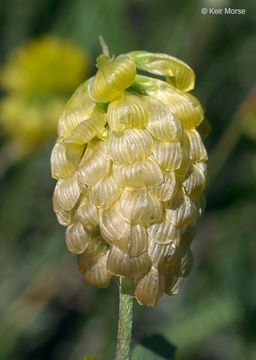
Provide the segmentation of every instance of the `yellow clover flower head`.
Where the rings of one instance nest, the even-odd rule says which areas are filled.
[[[193,71],[186,63],[168,55],[138,51],[112,58],[103,55],[99,57],[97,63],[98,71],[96,75],[78,88],[69,101],[59,120],[58,131],[59,135],[51,157],[52,176],[58,180],[53,197],[54,210],[61,225],[67,226],[66,241],[69,250],[78,256],[78,265],[83,278],[87,282],[99,287],[107,287],[113,275],[133,279],[134,296],[140,304],[155,307],[158,300],[165,293],[172,295],[177,294],[183,278],[187,275],[191,266],[192,255],[189,247],[193,236],[193,228],[202,211],[201,196],[205,185],[207,153],[196,127],[203,121],[204,116],[202,107],[197,99],[188,92],[194,88],[195,75]],[[163,80],[136,74],[138,70],[162,76]]]
[[[75,47],[68,42],[51,36],[48,36],[32,41],[21,47],[12,54],[8,62],[0,71],[2,87],[8,92],[0,104],[0,124],[12,143],[14,150],[21,154],[27,153],[56,134],[56,120],[61,112],[68,98],[88,72],[88,56],[81,50]]]

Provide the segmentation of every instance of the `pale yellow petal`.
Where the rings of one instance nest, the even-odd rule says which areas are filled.
[[[147,106],[150,113],[149,120],[146,127],[149,132],[157,139],[163,141],[168,141],[181,140],[183,132],[183,128],[181,123],[177,117],[168,109],[169,108],[159,101],[152,98],[147,99]]]
[[[173,243],[178,244],[180,240],[180,232],[179,228],[175,225],[171,223],[169,219],[164,220],[166,221],[155,223],[148,227],[147,232],[148,230],[148,234],[149,246],[152,241],[158,244],[169,244]]]
[[[170,262],[165,264],[166,282],[166,288],[165,292],[170,295],[174,295],[178,293],[183,279],[185,277],[189,274],[193,263],[193,256],[191,251],[187,245],[182,245],[178,250],[175,255],[176,258]]]
[[[149,241],[149,244],[148,253],[152,261],[152,263],[155,267],[159,267],[162,264],[167,261],[170,261],[174,255],[176,250],[177,250],[177,245],[176,241],[165,244],[160,244],[156,242],[151,239],[151,241]]]
[[[175,174],[175,172],[164,172],[163,170],[163,176],[164,180],[161,184],[153,185],[148,187],[148,191],[161,201],[165,201],[170,200],[177,190],[178,186]]]
[[[193,263],[193,255],[190,249],[188,248],[187,250],[187,247],[183,254],[179,263],[179,269],[177,273],[176,274],[183,277],[186,277],[189,273],[192,267]]]
[[[196,196],[200,196],[204,189],[206,181],[206,170],[207,172],[206,164],[202,162],[197,162],[199,163],[194,163],[191,167],[188,173],[184,182],[183,181],[183,186],[187,194],[193,197]]]
[[[61,208],[67,211],[69,211],[73,209],[77,202],[81,193],[81,190],[78,184],[77,177],[77,172],[74,172],[74,174],[67,178],[63,179],[59,179],[57,183],[55,188],[54,195],[53,195],[55,203],[58,203]]]
[[[147,94],[160,101],[165,104],[171,112],[177,116],[182,123],[185,128],[192,128],[196,127],[203,121],[204,117],[204,111],[198,99],[191,94],[185,93],[174,87],[160,80],[154,79],[152,81],[156,88],[148,89]]]
[[[160,201],[151,194],[147,192],[145,188],[135,188],[126,187],[123,192],[120,198],[120,211],[124,217],[132,223],[141,223],[148,226],[152,223],[161,221],[163,212],[162,205]]]
[[[91,231],[95,229],[99,222],[99,216],[97,207],[95,205],[91,199],[90,195],[89,198],[85,197],[79,206],[77,210],[77,215],[80,221],[81,221],[85,228]]]
[[[176,226],[183,225],[187,225],[191,226],[195,223],[198,214],[197,209],[193,201],[187,195],[183,194],[179,194],[177,193],[175,197],[167,203],[166,213],[166,217],[167,221]]]
[[[175,170],[175,172],[177,176],[178,181],[182,180],[188,171],[192,163],[191,159],[189,157],[188,148],[184,145],[184,141],[181,142],[182,150],[182,160],[180,165],[178,169]]]
[[[96,141],[96,140],[89,143],[85,153],[80,163],[78,173],[78,179],[80,184],[94,185],[108,173],[111,165],[111,158],[107,155],[106,150],[105,142],[101,141]]]
[[[101,103],[105,103],[113,100],[122,94],[123,91],[131,85],[135,77],[136,73],[136,66],[133,60],[131,60],[127,55],[121,55],[114,59],[111,59],[103,55],[98,58],[97,63],[98,71],[96,75],[90,82],[88,88],[89,94],[91,98],[97,102]]]
[[[179,277],[175,275],[175,276],[172,277],[172,281],[166,286],[166,288],[165,292],[169,295],[177,295],[179,292],[181,285],[183,281],[183,277]]]
[[[107,151],[110,156],[114,162],[124,164],[131,164],[138,161],[145,160],[150,154],[153,142],[151,135],[145,130],[141,129],[128,129],[120,133],[110,132],[109,137],[107,141]]]
[[[159,165],[165,170],[168,171],[173,171],[179,169],[182,163],[183,155],[183,149],[181,143],[177,141],[175,142],[165,142],[155,141],[153,145],[152,152]]]
[[[56,202],[54,198],[53,199],[53,205],[54,211],[56,215],[58,221],[60,225],[66,226],[70,225],[72,217],[71,211],[67,211],[60,207]]]
[[[193,70],[184,62],[177,58],[166,54],[158,53],[152,53],[144,51],[139,51],[135,52],[132,52],[128,54],[136,63],[137,67],[142,70],[158,75],[161,75],[167,77],[167,81],[169,81],[178,88],[183,91],[189,91],[194,88],[195,80],[195,74]]]
[[[193,162],[198,161],[205,161],[208,159],[207,152],[203,143],[200,135],[197,130],[193,129],[189,130],[185,130],[184,134],[185,144],[186,148],[188,149],[189,157]]]
[[[114,131],[119,132],[129,128],[138,128],[143,127],[148,123],[149,113],[146,106],[143,100],[136,95],[126,92],[121,97],[111,102],[108,107],[107,115],[107,119],[109,127]]]
[[[92,187],[91,192],[92,199],[94,203],[97,207],[103,207],[104,209],[108,209],[112,204],[113,202],[117,200],[120,195],[122,191],[122,190],[120,186],[116,181],[112,174],[111,176],[108,177],[103,179],[98,182]]]
[[[88,246],[88,242],[90,241],[90,237],[86,231],[85,230],[82,224],[78,221],[68,227],[66,231],[66,240],[67,246],[70,252],[77,254],[80,254],[84,252]]]
[[[79,269],[84,280],[89,283],[95,286],[100,287],[108,287],[112,274],[108,271],[106,266],[109,253],[108,247],[104,240],[99,236],[92,239],[88,244],[86,251],[78,256],[78,263]]]
[[[145,227],[144,226],[140,224],[135,224],[137,225],[131,225],[129,234],[126,240],[118,243],[114,243],[123,251],[127,253],[131,256],[138,256],[145,252],[147,248],[148,242],[147,235],[147,231]]]
[[[104,126],[106,122],[106,115],[102,114],[90,118],[83,121],[73,130],[71,134],[62,141],[62,143],[68,143],[85,144],[87,143],[94,137],[104,129]]]
[[[99,221],[101,233],[108,243],[116,245],[119,249],[131,256],[137,256],[143,253],[147,248],[147,232],[145,227],[141,224],[131,225],[127,220],[123,218],[121,213],[119,210],[119,201],[112,207],[106,211],[101,211],[100,221]]]
[[[57,142],[54,147],[52,151],[51,158],[51,167],[52,177],[56,179],[65,178],[71,175],[76,170],[78,165],[80,161],[84,150],[84,146],[79,145],[75,144],[63,144]]]
[[[95,102],[89,97],[87,89],[84,84],[76,90],[68,102],[64,110],[59,119],[58,126],[58,135],[63,138],[68,136],[80,123],[86,119],[90,118],[91,115],[95,106]]]
[[[119,242],[124,240],[122,239],[127,239],[129,235],[130,229],[130,225],[128,221],[124,219],[119,209],[119,202],[117,201],[112,207],[107,210],[100,209],[100,213],[99,224],[102,237],[110,244],[114,242]]]
[[[107,266],[108,270],[114,275],[124,276],[129,278],[134,277],[147,272],[151,265],[151,260],[146,252],[138,256],[133,257],[121,251],[118,247],[112,246],[109,254]]]
[[[151,267],[150,271],[136,283],[134,295],[137,300],[139,304],[151,307],[155,307],[159,298],[163,295],[165,284],[164,278],[155,267]]]
[[[100,288],[105,288],[109,286],[109,283],[112,276],[108,269],[107,268],[107,263],[109,252],[107,252],[102,256],[98,257],[95,263],[93,263],[90,267],[86,266],[83,266],[84,262],[88,259],[89,255],[86,250],[85,253],[85,257],[84,254],[80,255],[79,256],[78,264],[79,264],[80,271],[85,282],[86,282],[94,286],[96,286]],[[82,259],[81,261],[81,257],[83,257]]]
[[[147,160],[143,161],[139,161],[131,165],[113,164],[113,172],[116,179],[121,185],[128,186],[144,186],[156,184],[163,182],[163,177],[162,172],[159,166],[155,160],[151,156]]]

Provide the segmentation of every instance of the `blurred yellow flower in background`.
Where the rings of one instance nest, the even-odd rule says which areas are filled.
[[[70,95],[88,73],[88,55],[82,50],[63,40],[56,37],[47,36],[40,39],[34,40],[21,47],[12,53],[7,64],[2,69],[0,73],[2,86],[7,92],[7,94],[0,103],[0,123],[4,132],[8,137],[12,149],[19,157],[29,152],[56,135],[56,121],[63,107]]]

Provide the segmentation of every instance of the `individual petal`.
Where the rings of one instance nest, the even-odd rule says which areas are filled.
[[[140,70],[147,71],[154,74],[159,75],[165,76],[169,82],[178,88],[183,91],[189,91],[194,88],[195,80],[195,74],[193,70],[185,63],[179,59],[175,57],[166,54],[158,53],[152,53],[144,51],[135,51],[128,54],[135,62],[137,66]]]
[[[71,211],[64,210],[59,204],[56,200],[56,198],[57,197],[53,196],[53,209],[56,215],[58,221],[61,225],[66,226],[70,225],[72,217]]]
[[[175,275],[173,275],[170,282],[166,285],[166,287],[165,292],[169,295],[177,295],[179,292],[181,285],[183,281],[183,277],[179,277]]]
[[[122,276],[130,278],[146,273],[151,266],[151,262],[149,257],[146,252],[138,256],[130,256],[122,251],[116,246],[112,246],[109,254],[107,266],[108,270],[114,275]]]
[[[148,226],[152,223],[160,221],[162,217],[163,211],[161,202],[152,195],[147,192],[145,188],[138,188],[126,187],[123,192],[120,198],[120,211],[124,217],[132,223],[141,223]]]
[[[94,137],[103,129],[106,122],[106,117],[103,113],[93,117],[85,120],[80,123],[72,132],[72,133],[61,142],[65,143],[74,143],[82,145],[87,143]]]
[[[121,187],[120,186],[116,181],[113,175],[103,179],[98,182],[92,187],[91,192],[92,199],[94,203],[97,207],[103,207],[104,209],[108,209],[112,204],[113,202],[117,200],[120,195],[122,191]]]
[[[108,153],[114,162],[122,164],[131,164],[138,161],[145,160],[150,154],[153,143],[153,140],[151,136],[146,130],[140,129],[128,129],[120,133],[110,132],[109,137],[106,143],[107,144],[106,148]]]
[[[77,221],[68,227],[66,231],[66,240],[67,246],[70,252],[77,254],[80,254],[84,252],[88,246],[88,242],[90,241],[90,237],[86,231],[81,223],[82,222]]]
[[[173,224],[168,219],[162,222],[156,223],[155,223],[148,227],[147,231],[148,233],[149,245],[152,241],[158,244],[169,244],[173,243],[178,244],[180,240],[180,231],[178,227]]]
[[[152,154],[153,152],[154,157],[162,168],[167,171],[173,171],[179,169],[182,163],[183,157],[183,152],[184,152],[181,144],[179,141],[173,142],[165,142],[155,141],[153,145]]]
[[[67,211],[57,205],[54,205],[57,203],[53,200],[54,207],[54,211],[56,215],[58,221],[60,225],[66,226],[70,225],[72,217],[71,212],[72,211]]]
[[[91,196],[87,196],[89,197],[85,197],[79,206],[77,210],[77,214],[78,218],[82,223],[84,227],[90,231],[94,230],[98,224],[99,223],[99,219],[98,210],[91,198]]]
[[[191,226],[195,223],[196,219],[197,219],[198,213],[197,209],[194,203],[190,198],[190,197],[184,194],[177,193],[176,196],[167,203],[166,213],[166,217],[167,221],[176,226],[182,225],[186,225]]]
[[[184,141],[181,142],[182,150],[182,160],[180,165],[178,169],[175,170],[176,175],[179,180],[183,179],[185,175],[188,171],[190,167],[192,162],[189,157],[188,150],[184,145]]]
[[[183,181],[183,186],[185,190],[186,194],[187,194],[193,197],[197,197],[201,195],[205,186],[206,180],[206,173],[207,169],[206,168],[206,164],[202,162],[198,162],[193,164],[192,165],[189,172],[188,173],[184,182]]]
[[[143,277],[137,281],[135,288],[134,296],[141,305],[145,305],[153,308],[156,306],[157,302],[163,294],[165,285],[165,282],[163,276],[161,276],[159,272],[156,268],[152,266],[149,272]]]
[[[121,250],[125,252],[129,255],[133,257],[135,256],[135,257],[140,255],[146,251],[148,242],[146,229],[143,225],[139,224],[135,224],[137,225],[131,225],[130,228],[129,235],[128,233],[127,239],[122,239],[125,241],[120,241],[115,243]]]
[[[112,275],[108,269],[107,268],[108,253],[105,253],[103,256],[99,257],[95,263],[89,268],[85,267],[81,264],[81,259],[79,265],[82,276],[84,281],[94,286],[96,286],[100,288],[105,288],[109,286],[110,278],[111,280]],[[86,257],[88,255],[85,250]],[[81,254],[79,258],[80,260],[80,258]]]
[[[97,66],[99,70],[94,78],[89,82],[88,89],[90,97],[95,101],[101,103],[105,103],[113,100],[121,95],[123,91],[131,85],[135,77],[136,73],[136,66],[133,60],[131,60],[128,56],[124,55],[119,56],[114,59],[111,59],[104,55],[101,55],[97,60]]]
[[[175,274],[179,276],[185,277],[188,275],[192,268],[193,264],[193,255],[190,249],[188,247],[184,252],[180,259],[178,269],[177,268]]]
[[[86,119],[90,118],[91,115],[95,106],[95,102],[89,97],[88,92],[86,87],[83,83],[74,93],[68,102],[64,110],[59,119],[58,124],[58,135],[62,138],[64,138],[71,134],[71,133],[80,123]]]
[[[160,101],[165,104],[172,113],[175,114],[182,123],[184,128],[188,128],[188,129],[197,127],[204,119],[204,112],[199,100],[192,95],[181,91],[173,86],[170,85],[158,79],[154,79],[152,82],[155,86],[147,90],[147,94]]]
[[[84,146],[75,144],[64,144],[57,142],[54,147],[52,151],[51,158],[51,169],[52,177],[56,179],[65,178],[71,175],[76,170],[78,165],[80,161],[84,150]]]
[[[163,262],[170,261],[174,255],[177,248],[177,243],[176,241],[165,244],[160,244],[151,239],[149,243],[148,253],[151,259],[152,263],[155,267],[159,267]]]
[[[107,210],[100,209],[99,215],[100,213],[99,221],[100,231],[102,236],[109,244],[113,244],[114,241],[118,243],[124,239],[128,238],[130,230],[130,225],[128,221],[124,219],[119,209],[119,203],[118,201]]]
[[[61,208],[67,211],[69,211],[73,209],[77,202],[81,193],[81,190],[78,184],[77,177],[77,172],[74,172],[74,174],[67,178],[61,179],[59,179],[56,185],[53,197],[54,197],[54,202],[58,204]]]
[[[165,266],[166,280],[166,287],[165,292],[170,295],[174,295],[178,293],[184,277],[188,275],[192,267],[193,261],[193,256],[191,250],[186,246],[181,246],[181,248],[175,253],[176,259],[172,260],[168,264],[168,261]]]
[[[168,107],[159,101],[152,98],[149,99],[151,100],[147,100],[147,106],[150,113],[149,120],[146,127],[149,132],[157,139],[163,141],[168,141],[181,140],[183,133],[183,129],[182,125],[180,121],[168,108]]]
[[[188,150],[189,156],[189,157],[193,162],[200,161],[205,161],[208,159],[207,152],[203,143],[200,134],[194,129],[190,129],[192,130],[185,130],[184,135],[185,145]]]
[[[116,179],[121,185],[128,186],[146,186],[156,184],[163,182],[163,177],[162,172],[159,166],[155,160],[151,157],[147,158],[149,159],[143,161],[139,161],[133,164],[129,165],[117,164],[113,164],[113,172]]]
[[[78,173],[78,180],[81,185],[85,184],[90,186],[95,184],[106,175],[109,171],[111,163],[111,159],[106,152],[105,142],[101,141],[94,140],[89,143],[84,155],[80,163]]]
[[[163,170],[163,177],[164,179],[162,183],[156,185],[148,186],[148,191],[161,201],[166,201],[170,200],[177,190],[178,186],[177,181],[175,174],[175,172],[164,172]]]
[[[109,251],[104,241],[100,236],[91,240],[86,251],[78,256],[78,263],[79,269],[84,280],[88,283],[95,286],[102,288],[108,287],[112,274],[107,270],[107,262]]]
[[[112,131],[119,132],[131,128],[138,128],[143,127],[148,123],[149,113],[147,107],[140,97],[131,93],[125,92],[122,96],[115,100],[110,103],[108,107],[107,117],[108,124]]]
[[[119,200],[116,204],[106,211],[100,211],[100,220],[99,222],[101,234],[106,240],[108,243],[113,244],[119,247],[119,249],[131,256],[137,256],[141,254],[146,251],[147,247],[147,233],[146,229],[143,225],[139,224],[132,225],[125,219],[123,217],[119,209]]]

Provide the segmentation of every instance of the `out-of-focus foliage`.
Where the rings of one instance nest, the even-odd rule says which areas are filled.
[[[221,0],[185,0],[181,1],[127,0],[2,0],[0,14],[1,65],[6,64],[11,53],[31,40],[50,33],[90,51],[92,59],[100,53],[98,35],[102,34],[115,55],[137,49],[168,53],[181,58],[195,70],[197,87],[196,94],[205,106],[207,119],[211,122],[212,130],[206,141],[209,154],[209,170],[210,174],[206,213],[199,223],[193,249],[195,263],[191,274],[184,283],[177,297],[162,297],[155,311],[135,305],[134,346],[142,338],[155,332],[160,333],[176,347],[176,358],[187,360],[252,360],[256,358],[256,275],[255,271],[256,203],[256,143],[253,135],[256,117],[254,105],[256,36],[256,5],[253,1]],[[15,164],[0,178],[0,198],[1,283],[0,308],[2,320],[0,326],[0,359],[39,360],[76,360],[91,356],[106,360],[114,358],[115,350],[118,304],[117,285],[101,291],[82,283],[74,259],[69,256],[65,246],[63,229],[58,225],[52,210],[52,195],[54,183],[50,178],[49,161],[51,144],[35,151]],[[225,7],[246,8],[246,15],[201,15],[201,7]],[[6,136],[1,134],[1,160]],[[58,67],[51,74],[58,73]]]
[[[83,50],[78,49],[68,42],[57,38],[57,37],[46,36],[44,37],[27,43],[16,50],[12,53],[0,72],[1,82],[3,89],[7,91],[7,94],[0,103],[0,122],[12,145],[13,150],[19,154],[25,154],[44,142],[52,138],[56,135],[56,122],[67,100],[78,85],[88,72],[88,57]]]
[[[170,344],[163,336],[159,335],[152,335],[154,336],[149,336],[142,339],[139,344],[135,347],[134,351],[133,351],[131,359],[134,360],[171,360],[175,358],[175,347]]]

